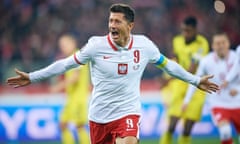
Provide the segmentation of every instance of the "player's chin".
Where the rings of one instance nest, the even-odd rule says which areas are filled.
[[[114,33],[113,35],[112,33],[112,38],[115,42],[115,40],[119,40],[120,38],[120,34],[118,33]]]
[[[120,41],[120,37],[118,36],[114,36],[116,37],[112,37],[112,39],[117,45]]]

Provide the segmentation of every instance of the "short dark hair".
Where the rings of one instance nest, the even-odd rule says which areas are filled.
[[[134,22],[134,16],[135,14],[134,9],[129,6],[129,5],[119,3],[117,4],[113,4],[110,8],[110,12],[116,12],[114,13],[120,12],[118,13],[123,13],[125,17],[128,22]]]
[[[197,19],[193,16],[188,16],[190,17],[186,17],[183,22],[185,25],[194,27],[195,29],[197,26]]]

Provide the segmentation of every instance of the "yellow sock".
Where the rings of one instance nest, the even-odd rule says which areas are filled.
[[[170,132],[165,132],[160,139],[160,143],[158,144],[171,144],[172,142],[172,134],[168,133]]]
[[[75,144],[73,135],[70,130],[66,128],[66,130],[65,128],[62,132],[62,144]]]
[[[180,136],[178,139],[178,144],[191,144],[191,137],[189,136]]]
[[[83,127],[84,128],[79,128],[78,131],[78,135],[79,143],[82,144],[90,144],[89,136],[87,130]]]

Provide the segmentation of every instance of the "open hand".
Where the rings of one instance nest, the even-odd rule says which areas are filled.
[[[8,78],[6,82],[8,83],[6,84],[13,86],[15,88],[21,87],[24,86],[29,85],[31,82],[29,78],[29,74],[18,70],[19,69],[15,69],[15,71],[18,76]]]
[[[197,87],[200,89],[209,93],[215,92],[219,90],[219,86],[218,85],[214,83],[209,81],[209,79],[213,78],[213,75],[208,75],[201,77],[201,78],[200,82]]]

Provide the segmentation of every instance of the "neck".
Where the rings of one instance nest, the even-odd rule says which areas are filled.
[[[226,59],[228,56],[228,52],[223,54],[218,54],[218,57],[221,59]]]
[[[124,38],[122,42],[122,45],[119,46],[124,47],[129,43],[130,39],[130,36],[128,36]]]
[[[127,35],[127,36],[120,40],[116,42],[115,42],[118,46],[125,47],[127,47],[125,46],[129,43],[130,39],[130,34]]]
[[[193,43],[191,42],[195,41],[196,37],[195,35],[194,37],[188,40],[185,40],[185,43],[188,44]]]

